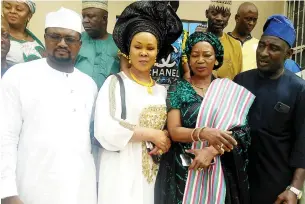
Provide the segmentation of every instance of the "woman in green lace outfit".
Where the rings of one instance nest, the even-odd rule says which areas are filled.
[[[173,142],[169,152],[163,155],[160,165],[155,188],[155,201],[159,204],[179,204],[183,202],[183,198],[185,186],[188,174],[188,169],[200,170],[209,166],[215,156],[226,151],[230,151],[237,142],[231,136],[231,132],[223,131],[207,127],[201,131],[197,132],[195,128],[197,118],[203,98],[210,84],[214,79],[212,73],[213,69],[217,69],[222,65],[223,59],[223,48],[220,42],[216,36],[210,33],[196,32],[189,37],[186,43],[186,52],[192,75],[190,82],[183,79],[177,81],[169,87],[167,99],[168,118],[167,127]],[[224,144],[223,148],[215,149],[212,145],[204,150],[195,150],[194,155],[187,152],[191,149],[193,137],[199,137],[206,140],[211,144],[219,141]],[[190,160],[195,157],[194,162]]]
[[[31,0],[26,0],[24,1],[3,1],[3,14],[5,18],[8,22],[10,27],[10,41],[11,45],[10,50],[6,57],[7,61],[10,66],[16,64],[30,61],[38,59],[44,57],[45,47],[37,37],[31,32],[26,28],[32,16],[35,12],[36,7],[35,3]]]

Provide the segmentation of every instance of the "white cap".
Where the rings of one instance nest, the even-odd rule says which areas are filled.
[[[82,21],[79,14],[78,15],[75,11],[61,7],[58,11],[54,12],[51,12],[46,15],[45,28],[55,27],[62,28],[70,29],[75,31],[81,33],[82,27]]]

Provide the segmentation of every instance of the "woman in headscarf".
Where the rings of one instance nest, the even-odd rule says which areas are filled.
[[[161,159],[159,172],[157,178],[155,190],[155,204],[201,204],[205,203],[214,204],[223,204],[225,199],[218,199],[218,194],[226,190],[225,184],[228,185],[235,184],[235,187],[230,187],[235,194],[228,193],[226,203],[243,204],[247,204],[247,198],[248,184],[246,174],[246,166],[247,162],[246,153],[249,142],[249,138],[247,134],[246,122],[245,118],[248,110],[254,98],[250,92],[227,79],[215,79],[211,72],[222,65],[224,52],[222,44],[215,35],[211,33],[195,32],[187,39],[185,51],[192,74],[190,82],[185,80],[179,80],[169,88],[167,99],[167,106],[168,116],[167,127],[173,142],[168,153],[164,154]],[[228,155],[230,167],[228,171],[229,177],[225,182],[219,183],[219,181],[223,181],[223,170],[218,159],[221,154],[223,159]],[[243,100],[245,96],[252,100],[246,101],[234,101],[235,97]],[[236,161],[230,158],[237,153],[239,162],[236,166]],[[238,106],[243,104],[246,107],[244,111]],[[240,168],[243,172],[230,171]],[[236,183],[235,176],[238,176],[240,183]],[[237,122],[230,120],[238,118]],[[236,95],[241,94],[239,98]]]
[[[7,55],[7,61],[10,66],[14,65],[19,63],[26,62],[42,58],[44,55],[45,47],[41,42],[32,32],[27,29],[27,26],[32,16],[35,12],[36,6],[33,0],[13,0],[8,1],[3,1],[2,9],[4,17],[8,21],[10,28],[10,39],[11,45],[9,53]]]
[[[168,133],[164,128],[167,116],[166,109],[166,88],[155,83],[150,76],[150,71],[156,61],[172,51],[170,46],[182,33],[182,24],[175,12],[166,2],[146,1],[140,1],[130,4],[122,13],[116,23],[113,34],[114,41],[122,53],[128,57],[130,68],[114,76],[108,77],[101,89],[96,102],[95,121],[95,137],[103,147],[100,162],[98,204],[154,204],[154,187],[158,166],[157,156],[168,151],[170,144]]]

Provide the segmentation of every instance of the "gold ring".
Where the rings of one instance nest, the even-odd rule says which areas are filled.
[[[201,171],[203,170],[203,168],[199,168],[196,170]]]
[[[158,154],[161,155],[163,154],[163,152],[160,148],[160,150],[158,150]]]
[[[223,147],[223,144],[219,145],[216,146],[220,149]]]

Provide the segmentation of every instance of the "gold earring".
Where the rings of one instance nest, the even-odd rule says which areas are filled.
[[[157,59],[155,58],[154,66],[157,66]]]
[[[121,54],[124,58],[128,60],[130,58],[128,56],[120,51],[119,50],[119,54]]]
[[[216,59],[215,65],[218,66],[219,64],[219,63]]]
[[[128,58],[128,63],[131,64],[131,59],[129,55]]]

